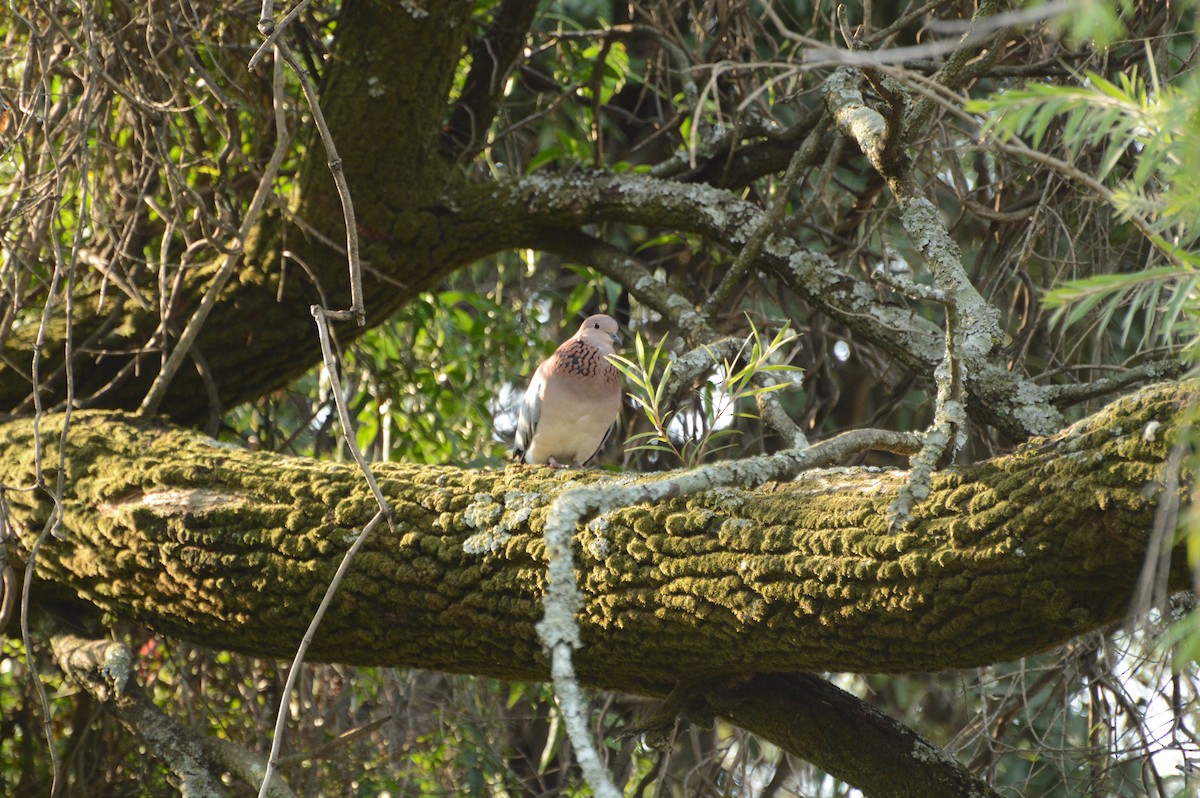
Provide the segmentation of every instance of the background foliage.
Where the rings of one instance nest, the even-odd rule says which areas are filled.
[[[1002,314],[1006,358],[1041,384],[1073,386],[1064,410],[1077,418],[1097,406],[1128,371],[1195,341],[1200,88],[1193,4],[1086,0],[1061,17],[1004,30],[969,81],[946,90],[929,82],[947,53],[915,54],[890,72],[933,106],[924,129],[911,136],[913,167],[950,226],[975,286]],[[277,138],[268,69],[244,69],[258,37],[256,5],[16,2],[4,25],[0,178],[0,339],[35,339],[62,280],[97,297],[101,319],[137,304],[171,324],[182,277],[231,239]],[[799,240],[865,277],[883,270],[929,281],[900,227],[882,182],[840,138],[791,184],[781,175],[819,110],[823,44],[843,47],[841,28],[854,29],[873,51],[942,41],[938,20],[969,19],[974,5],[954,0],[875,2],[840,25],[831,1],[606,3],[564,0],[543,5],[494,123],[459,166],[468,181],[599,169],[707,179],[763,206],[783,202],[783,223]],[[1197,787],[1195,632],[1183,626],[1184,657],[1173,672],[1156,626],[1083,639],[1060,652],[968,673],[833,678],[960,756],[1006,795],[1190,795]],[[609,277],[557,255],[515,250],[463,269],[371,331],[341,345],[348,401],[369,459],[500,467],[524,378],[592,309],[613,312],[635,333],[676,355],[685,349],[679,330]],[[434,673],[308,665],[293,706],[285,778],[305,795],[586,795],[548,688]],[[632,224],[603,231],[606,240],[651,262],[660,281],[712,312],[719,334],[745,339],[755,327],[768,342],[786,327],[800,334],[760,365],[803,368],[803,383],[775,395],[812,438],[859,426],[921,429],[931,415],[929,381],[809,305],[772,276],[751,271],[727,278],[738,254],[670,229]],[[50,682],[52,735],[68,779],[63,795],[161,794],[169,790],[163,771],[89,697],[57,679],[47,649],[24,646],[10,628],[0,653],[0,784],[13,796],[46,795],[51,773],[27,654]],[[594,699],[596,725],[617,779],[634,795],[848,795],[850,789],[730,725],[680,728],[668,755],[621,734],[648,709],[640,699],[602,694]],[[134,628],[121,628],[157,701],[187,725],[258,751],[266,749],[282,687],[281,664],[199,649]],[[269,451],[344,459],[327,379],[317,368],[285,389],[234,408],[213,424],[222,439]],[[338,29],[339,4],[311,3],[288,33],[309,76],[319,83]],[[276,181],[271,212],[288,218],[301,164],[315,138],[297,81],[288,77],[286,108],[294,143]],[[713,370],[657,408],[684,420],[674,444],[686,449],[689,431],[712,432]],[[741,456],[778,448],[778,436],[757,421],[752,394],[743,391],[731,420],[733,446],[715,456]],[[661,450],[617,445],[604,452],[604,464],[638,471],[674,467]],[[1012,443],[994,430],[976,427],[963,459],[982,458]],[[616,441],[653,433],[652,419],[629,402]],[[876,285],[877,292],[940,324],[942,310]],[[472,24],[482,36],[499,4],[476,0]],[[303,280],[303,257],[293,255],[287,279]],[[95,329],[81,330],[80,349],[99,346]],[[464,90],[468,65],[464,59],[451,100]]]

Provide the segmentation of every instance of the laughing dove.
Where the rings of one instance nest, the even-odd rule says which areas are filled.
[[[619,339],[617,321],[606,315],[592,315],[584,321],[575,335],[561,344],[555,352],[537,368],[521,403],[513,455],[514,459],[533,464],[549,464],[553,466],[582,465],[598,451],[614,423],[621,404],[621,390],[618,372],[605,358],[614,353]]]

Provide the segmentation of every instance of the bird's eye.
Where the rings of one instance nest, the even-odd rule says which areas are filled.
[[[599,329],[600,327],[599,323],[594,323],[594,328]]]

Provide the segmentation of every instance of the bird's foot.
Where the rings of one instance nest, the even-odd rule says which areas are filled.
[[[554,458],[549,456],[547,464],[549,468],[554,469],[563,469],[573,467],[569,464],[560,463]]]

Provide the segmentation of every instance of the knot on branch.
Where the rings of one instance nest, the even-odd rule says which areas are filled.
[[[105,703],[124,697],[132,671],[132,656],[128,648],[122,644],[111,641],[99,640],[91,641],[69,635],[58,635],[53,643],[61,669],[86,686]]]

